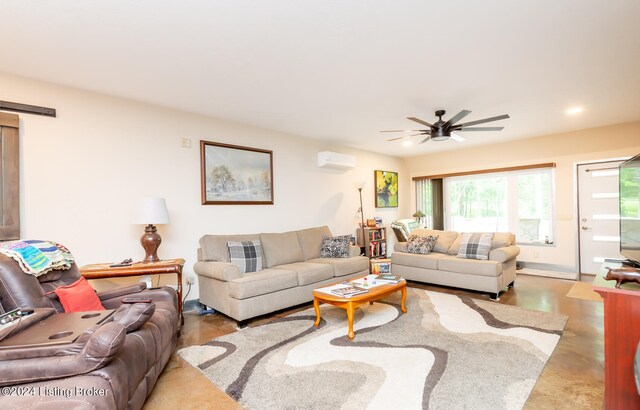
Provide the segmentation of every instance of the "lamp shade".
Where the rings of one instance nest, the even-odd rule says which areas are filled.
[[[148,197],[140,200],[135,210],[133,221],[134,224],[142,224],[146,225],[150,224],[154,225],[159,224],[165,224],[169,223],[169,218],[165,199],[156,197]]]

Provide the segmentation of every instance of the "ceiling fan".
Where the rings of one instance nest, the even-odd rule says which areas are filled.
[[[471,127],[474,125],[510,118],[508,114],[478,120],[460,124],[455,124],[472,112],[468,110],[463,110],[445,122],[441,119],[445,114],[445,110],[437,110],[435,113],[439,120],[432,124],[415,117],[406,117],[410,120],[429,127],[428,129],[406,130],[387,130],[379,132],[417,132],[417,134],[402,136],[389,139],[388,141],[392,141],[404,139],[419,135],[426,135],[427,137],[418,143],[424,143],[429,140],[439,141],[443,141],[450,138],[459,142],[465,141],[465,138],[454,132],[459,131],[500,131],[505,127]]]

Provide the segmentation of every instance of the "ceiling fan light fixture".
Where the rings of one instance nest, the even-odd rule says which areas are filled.
[[[584,108],[580,106],[574,106],[576,107],[572,107],[566,110],[566,114],[569,115],[576,115],[582,113],[584,110]]]
[[[435,141],[442,141],[446,140],[450,138],[450,132],[448,131],[443,130],[442,128],[437,128],[434,133],[433,131],[431,134],[431,139]]]
[[[402,145],[405,147],[409,147],[413,145],[413,142],[410,140],[406,140],[402,142]]]

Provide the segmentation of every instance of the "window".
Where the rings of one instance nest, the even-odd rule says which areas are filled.
[[[552,243],[554,230],[553,221],[553,172],[551,168],[515,171],[444,178],[445,229],[470,232],[481,231],[487,232],[506,231],[515,232],[518,243]]]
[[[507,179],[503,177],[488,177],[484,174],[482,177],[472,176],[449,178],[445,178],[445,227],[452,230],[470,232],[485,232],[508,231]]]
[[[20,239],[19,199],[19,119],[17,115],[4,113],[0,112],[0,241]]]
[[[416,210],[422,211],[426,216],[422,219],[425,228],[433,228],[433,214],[432,187],[431,180],[425,179],[427,180],[420,180],[416,181]]]

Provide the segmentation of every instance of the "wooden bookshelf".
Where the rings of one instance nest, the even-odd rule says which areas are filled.
[[[364,241],[363,238],[363,229],[358,229],[358,245],[362,248],[364,248],[364,255],[370,258],[386,258],[387,254],[387,244],[386,227],[376,228],[366,227],[364,230]]]

